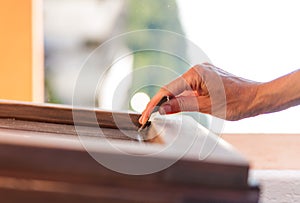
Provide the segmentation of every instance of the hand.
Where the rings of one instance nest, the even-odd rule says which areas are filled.
[[[158,109],[161,114],[170,114],[185,111],[197,111],[215,116],[227,120],[237,120],[259,114],[256,110],[255,103],[254,103],[260,83],[240,78],[224,71],[208,63],[194,66],[180,77],[161,88],[155,96],[151,99],[139,120],[141,124],[145,124],[154,108],[163,96],[169,96],[170,100],[166,102]]]

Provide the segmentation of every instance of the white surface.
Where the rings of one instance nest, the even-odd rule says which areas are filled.
[[[177,0],[178,2],[183,24],[187,37],[201,48],[208,56],[215,65],[229,72],[245,78],[262,82],[271,80],[300,68],[300,28],[299,24],[300,14],[299,10],[300,6],[300,2],[296,0],[289,0],[285,1],[281,0],[251,0],[246,1],[232,0],[223,1],[221,0]],[[296,116],[300,114],[300,106],[286,111],[236,122],[228,122],[223,132],[232,133],[250,132],[253,133],[269,133],[273,132],[278,133],[300,133],[300,127]]]
[[[98,107],[108,110],[115,110],[115,111],[124,109],[124,103],[126,103],[127,95],[131,86],[132,78],[132,73],[133,57],[132,55],[128,55],[121,60],[117,60],[110,68],[105,70],[106,74],[104,80],[103,78],[99,79],[100,84],[99,85],[99,90],[100,94],[98,96]]]
[[[44,14],[45,32],[47,39],[59,47],[64,46],[69,46],[73,47],[79,44],[83,38],[94,39],[106,39],[115,25],[115,21],[123,4],[123,0],[106,1],[90,0],[86,1],[82,0],[44,0]]]
[[[259,181],[261,188],[260,203],[300,203],[300,170],[252,170],[250,172],[250,176],[255,179]]]

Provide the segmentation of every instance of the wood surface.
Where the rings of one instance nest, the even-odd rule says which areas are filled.
[[[125,175],[106,168],[94,160],[83,147],[81,142],[74,136],[56,135],[48,137],[52,134],[45,133],[0,129],[0,177],[4,177],[0,186],[0,194],[3,200],[9,200],[16,203],[23,198],[30,199],[30,202],[37,202],[44,199],[49,202],[54,200],[58,202],[70,201],[81,202],[88,201],[95,202],[99,201],[112,202],[175,202],[206,201],[211,200],[223,202],[257,202],[258,194],[258,188],[248,186],[247,179],[247,167],[223,163],[185,159],[180,160],[170,167],[162,171],[148,175]],[[102,144],[96,145],[96,139],[92,138],[86,142],[95,143],[95,147],[90,149],[95,153],[99,154],[104,160],[120,160],[125,166],[130,163],[127,153],[117,154]],[[152,149],[152,144],[141,145],[133,141],[129,147],[128,142],[123,141],[115,144],[124,151],[143,152]],[[148,166],[169,158],[166,156],[158,157],[152,156],[136,158],[135,167]]]
[[[119,130],[110,128],[103,128],[99,129],[99,127],[85,126],[80,126],[77,130],[74,125],[61,124],[53,123],[47,123],[41,122],[27,121],[11,119],[0,119],[0,128],[7,129],[12,129],[26,131],[30,131],[39,132],[52,133],[52,136],[68,135],[77,136],[79,132],[79,134],[86,136],[95,137],[100,137],[109,139],[132,140],[138,140],[138,134],[133,130],[123,130],[123,132]]]
[[[133,203],[137,202],[152,203],[167,203],[174,202],[189,203],[193,202],[202,203],[253,203],[258,201],[257,193],[259,188],[255,187],[237,190],[231,189],[202,187],[198,186],[194,187],[183,187],[179,185],[171,185],[167,187],[163,185],[155,185],[154,188],[150,186],[141,183],[134,185],[124,187],[117,185],[104,186],[102,185],[81,185],[59,182],[40,180],[21,180],[14,178],[0,177],[0,192],[1,200],[5,202],[25,202],[29,199],[31,203],[38,203],[43,202],[47,203],[58,202],[86,203],[107,202],[111,203],[112,202]]]
[[[164,146],[157,144],[143,144],[136,142],[117,141],[109,140],[103,141],[94,137],[84,137],[80,138],[66,135],[55,135],[46,133],[1,129],[0,127],[0,175],[54,180],[58,180],[72,182],[108,184],[109,182],[129,180],[133,182],[139,180],[138,176],[130,176],[119,174],[104,167],[90,156],[91,153],[95,157],[101,156],[101,160],[120,160],[118,167],[123,168],[128,168],[127,165],[133,163],[136,168],[152,167],[151,165],[159,164],[165,162],[175,164],[159,173],[144,176],[144,182],[148,184],[152,182],[163,183],[175,182],[182,183],[233,187],[234,188],[247,187],[248,167],[244,164],[230,163],[230,156],[227,161],[218,161],[209,159],[200,161],[191,155],[185,159],[180,159],[176,162],[177,157],[173,154],[166,150],[159,154],[154,153],[164,149]],[[86,150],[87,145],[89,151]],[[119,149],[116,152],[115,148]]]
[[[6,202],[62,202],[210,202],[258,202],[258,186],[248,186],[248,175],[249,163],[234,148],[215,135],[209,132],[190,117],[159,117],[153,120],[146,138],[150,140],[159,139],[163,142],[137,142],[140,136],[137,131],[139,114],[116,113],[84,108],[73,108],[68,106],[46,105],[1,101],[0,106],[0,198]],[[166,162],[171,164],[164,169],[147,175],[131,175],[115,172],[121,169],[132,171],[139,170],[150,171],[157,166],[164,166]],[[78,111],[81,118],[78,126],[74,126],[72,111]],[[114,163],[117,168],[108,168],[102,163]],[[97,125],[91,120],[90,113],[97,116]],[[114,122],[116,118],[121,120],[121,127]],[[99,133],[98,122],[102,131]],[[205,155],[209,156],[201,159]]]
[[[132,130],[136,130],[141,125],[137,122],[140,115],[136,113],[118,112],[104,111],[99,109],[85,108],[75,107],[64,105],[42,104],[37,104],[26,102],[17,102],[4,100],[0,100],[0,118],[9,118],[19,120],[34,121],[39,122],[50,123],[65,124],[74,125],[74,113],[76,117],[75,125],[94,126],[98,126],[108,128],[116,128]]]

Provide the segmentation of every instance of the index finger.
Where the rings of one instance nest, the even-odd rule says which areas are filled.
[[[176,96],[180,94],[186,90],[191,90],[191,88],[188,84],[185,78],[185,75],[179,77],[160,89],[157,93],[150,101],[147,105],[146,109],[143,111],[142,115],[139,120],[139,121],[141,124],[145,124],[148,120],[152,111],[157,105],[161,99],[165,96],[169,96],[171,98]]]
[[[162,90],[164,89],[160,89],[158,93],[153,97],[147,105],[140,118],[139,121],[142,125],[146,123],[147,122],[149,118],[151,113],[153,110],[161,100],[164,96],[168,96],[171,97],[172,95],[167,91]]]

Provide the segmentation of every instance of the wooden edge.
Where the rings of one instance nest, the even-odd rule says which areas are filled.
[[[248,188],[247,177],[247,168],[240,166],[234,166],[226,164],[200,162],[196,160],[179,160],[169,167],[162,171],[146,175],[134,175],[122,174],[103,166],[92,158],[89,154],[78,145],[74,148],[51,148],[32,146],[5,144],[0,143],[0,176],[22,178],[49,180],[88,184],[110,184],[114,183],[125,186],[139,184],[142,178],[144,184],[149,185],[155,184],[196,186],[197,185],[216,186],[228,188]],[[123,153],[116,154],[115,152],[107,150],[101,150],[100,156],[102,161],[109,160],[113,162],[119,161],[118,166],[127,168],[129,163],[136,167],[151,167],[151,165],[162,163],[162,161],[170,161],[169,157],[141,156],[133,156]]]
[[[40,122],[50,123],[65,124],[74,125],[93,126],[97,126],[109,128],[120,129],[137,130],[140,125],[138,121],[140,114],[135,113],[119,112],[104,111],[99,109],[94,108],[85,108],[75,107],[63,105],[45,104],[41,104],[26,102],[21,102],[5,100],[0,100],[0,118],[9,118],[19,120],[35,121]]]
[[[50,135],[52,134],[44,135],[37,132],[37,136],[33,136],[33,132],[24,132],[16,130],[0,130],[0,175],[7,176],[13,176],[31,178],[50,178],[53,180],[60,180],[86,182],[109,183],[114,180],[119,181],[121,180],[119,175],[108,176],[107,170],[94,160],[88,153],[84,147],[88,146],[89,152],[109,162],[116,161],[117,167],[127,168],[132,165],[135,168],[144,168],[148,169],[159,164],[172,163],[169,167],[155,175],[145,179],[145,181],[149,180],[149,183],[155,181],[176,184],[182,184],[193,185],[202,184],[226,187],[248,187],[247,181],[248,175],[248,166],[242,162],[227,162],[234,157],[229,157],[224,161],[214,161],[200,160],[195,156],[184,156],[178,157],[175,152],[182,153],[182,141],[192,138],[188,136],[195,133],[190,127],[197,128],[195,121],[191,119],[186,124],[180,133],[182,138],[178,144],[174,146],[169,151],[161,145],[141,144],[125,142],[109,141],[109,144],[88,139],[79,141],[78,139],[59,139]],[[228,149],[226,148],[216,153],[223,156]],[[201,142],[195,142],[197,150],[201,146]],[[120,149],[123,153],[119,153],[115,148]],[[170,125],[168,129],[172,131],[173,127]],[[141,180],[137,177],[135,184]],[[172,125],[174,121],[168,120]],[[114,144],[114,150],[112,150],[112,144]],[[130,180],[135,180],[135,178],[130,178]],[[231,153],[228,155],[235,155]]]
[[[27,179],[20,181],[19,179],[4,177],[0,177],[0,194],[4,202],[21,202],[25,199],[30,200],[30,202],[61,202],[65,203],[66,201],[75,203],[80,202],[98,203],[99,202],[120,202],[124,203],[145,202],[161,203],[166,202],[221,202],[250,203],[258,202],[259,194],[258,188],[253,187],[245,189],[235,190],[237,189],[198,187],[192,187],[188,188],[177,186],[171,186],[167,187],[158,184],[153,187],[148,187],[144,184],[139,184],[123,187],[117,185],[113,186],[107,185],[100,185],[96,186],[73,184],[63,182],[59,182],[40,180],[27,180]]]

